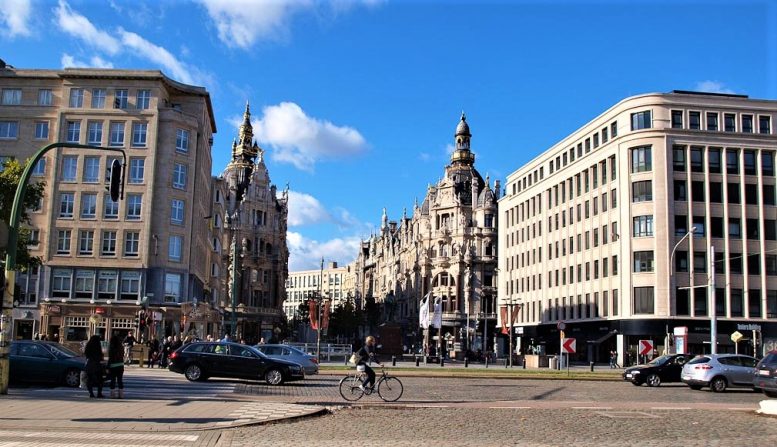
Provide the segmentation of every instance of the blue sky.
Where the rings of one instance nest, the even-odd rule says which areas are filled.
[[[399,219],[405,206],[411,214],[414,198],[423,199],[427,185],[442,177],[461,110],[467,112],[478,170],[499,180],[626,96],[679,89],[742,93],[757,98],[777,99],[777,1],[475,1],[290,1],[0,0],[0,58],[19,68],[59,68],[70,66],[158,69],[175,79],[209,88],[219,129],[213,146],[214,174],[218,174],[228,162],[231,143],[246,100],[251,102],[256,134],[265,152],[272,181],[282,188],[288,181],[292,192],[289,239],[291,271],[317,267],[320,257],[346,264],[355,257],[357,244],[380,224],[381,210],[386,206],[390,218]]]

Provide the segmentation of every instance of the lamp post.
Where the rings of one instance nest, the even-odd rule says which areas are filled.
[[[677,249],[682,243],[686,238],[692,239],[695,231],[697,227],[694,226],[676,243],[671,252],[670,257],[669,271],[670,275],[670,290],[668,296],[672,297],[672,293],[675,293],[675,283],[676,279],[674,276],[674,272],[675,268],[673,260]],[[665,342],[665,348],[668,354],[669,339],[670,335],[667,331],[667,338]],[[688,262],[692,262],[690,259]]]
[[[321,360],[320,352],[321,332],[321,306],[323,302],[323,271],[324,259],[322,256],[320,266],[320,271],[319,292],[316,298],[317,307],[317,345],[316,354],[319,364]]]

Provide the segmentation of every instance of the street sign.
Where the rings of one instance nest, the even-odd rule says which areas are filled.
[[[648,355],[652,353],[654,348],[652,340],[639,340],[638,351],[639,349],[639,355]]]
[[[557,328],[561,331],[563,331],[566,327],[566,325],[564,321],[559,321],[557,324]]]
[[[562,342],[562,352],[564,353],[571,354],[576,352],[576,339],[574,338],[564,338]]]
[[[738,331],[733,332],[730,337],[732,341],[732,342],[736,343],[741,340],[744,336],[743,334]]]

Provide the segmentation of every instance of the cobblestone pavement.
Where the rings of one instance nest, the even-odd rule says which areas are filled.
[[[634,411],[598,410],[490,409],[442,408],[404,409],[371,407],[341,409],[327,416],[261,426],[240,427],[223,433],[217,445],[237,447],[258,445],[295,446],[305,443],[321,446],[417,446],[421,445],[478,446],[527,445],[536,446],[622,446],[626,445],[653,446],[715,446],[774,445],[777,441],[777,419],[760,416],[743,411],[707,410],[654,410]]]

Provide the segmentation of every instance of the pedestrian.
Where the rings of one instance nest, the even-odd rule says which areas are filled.
[[[172,345],[173,341],[173,336],[168,336],[162,343],[161,349],[160,362],[160,367],[165,368],[167,367],[167,360],[169,355],[172,351],[170,349]]]
[[[225,342],[230,342],[232,341],[230,336],[227,332],[224,336],[222,341]]]
[[[384,367],[377,358],[375,352],[375,338],[372,336],[368,336],[365,340],[365,344],[357,353],[358,360],[357,363],[357,372],[361,366],[366,374],[366,376],[359,388],[363,391],[370,393],[371,392],[375,382],[375,373],[372,368],[368,365],[368,362],[375,361],[379,366]]]
[[[124,363],[128,365],[132,364],[132,349],[136,341],[132,331],[128,331],[126,338],[124,340]]]
[[[87,375],[87,385],[90,398],[95,398],[93,388],[97,385],[98,393],[96,397],[100,398],[104,397],[102,392],[103,384],[103,367],[102,362],[104,358],[101,345],[101,339],[99,335],[93,335],[87,343],[84,350],[84,354],[87,360],[85,367]]]
[[[110,381],[110,398],[123,398],[123,391],[124,387],[123,383],[124,367],[124,351],[118,335],[111,336],[108,352],[108,374]],[[118,393],[115,389],[118,382]]]
[[[175,336],[172,343],[170,352],[169,352],[168,356],[183,346],[183,344],[182,340],[179,336]]]
[[[148,351],[147,367],[152,368],[159,362],[160,352],[160,343],[158,339],[153,337],[148,344],[149,352]]]
[[[257,344],[261,345],[266,344],[265,338],[263,337],[261,337],[259,343]]]

